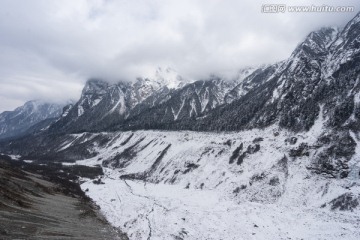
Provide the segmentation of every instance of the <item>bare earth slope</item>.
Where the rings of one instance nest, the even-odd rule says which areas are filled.
[[[95,206],[81,196],[76,194],[76,189],[68,189],[65,187],[43,179],[39,175],[23,171],[11,166],[9,161],[0,160],[0,238],[5,240],[10,239],[126,239],[126,237],[121,237],[121,234],[113,229],[103,217],[96,212]]]

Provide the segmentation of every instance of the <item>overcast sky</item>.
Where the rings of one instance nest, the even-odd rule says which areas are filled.
[[[31,99],[51,99],[55,101],[63,101],[69,99],[78,99],[85,81],[91,77],[99,77],[113,81],[135,79],[136,76],[145,76],[157,67],[171,67],[187,78],[196,79],[213,74],[221,74],[233,71],[242,67],[276,62],[287,58],[299,42],[310,32],[324,26],[344,26],[360,9],[360,0],[286,0],[134,0],[0,0],[0,112],[13,109]],[[282,3],[290,5],[312,4],[343,5],[355,6],[355,13],[289,13],[267,14],[261,13],[261,5],[268,3]]]

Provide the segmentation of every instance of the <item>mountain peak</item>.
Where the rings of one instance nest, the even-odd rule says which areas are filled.
[[[86,83],[84,88],[83,89],[82,94],[84,95],[98,93],[98,94],[104,92],[109,85],[110,84],[105,81],[100,79],[89,79]]]
[[[307,36],[303,42],[299,44],[292,54],[292,57],[296,57],[296,56],[300,57],[303,55],[305,55],[312,58],[316,58],[323,55],[326,50],[331,43],[335,40],[337,36],[339,31],[338,28],[334,27],[324,27],[320,29],[315,31],[314,31],[307,35]]]
[[[30,100],[24,103],[24,105],[19,108],[23,107],[30,108],[35,108],[39,105],[43,104],[44,102],[44,101],[36,99],[34,100]]]
[[[153,86],[154,89],[159,89],[163,87],[167,87],[169,89],[175,89],[179,87],[183,86],[186,81],[178,72],[173,69],[169,67],[164,68],[160,67],[159,67],[147,76],[142,78],[143,79],[149,84]]]

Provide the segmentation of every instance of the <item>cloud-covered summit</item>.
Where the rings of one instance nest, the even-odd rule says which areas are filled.
[[[145,76],[152,73],[158,66],[171,67],[187,78],[195,79],[205,77],[211,74],[223,74],[235,71],[242,67],[274,62],[287,58],[299,42],[311,31],[324,26],[342,26],[356,13],[291,13],[265,14],[261,13],[261,5],[272,2],[265,0],[227,0],[223,1],[217,0],[202,1],[198,0],[153,0],[149,1],[143,0],[76,0],[53,1],[37,0],[30,1],[4,0],[0,4],[0,111],[12,109],[29,99],[40,98],[56,101],[78,98],[82,87],[86,79],[93,77],[106,79],[110,81],[132,80],[139,76]],[[296,5],[326,4],[355,6],[355,11],[359,11],[360,2],[354,0],[340,1],[328,0],[308,1],[276,1]]]

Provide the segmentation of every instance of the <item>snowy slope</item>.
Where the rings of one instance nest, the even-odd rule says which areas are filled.
[[[242,202],[238,204],[234,201],[223,198],[221,194],[214,190],[205,190],[185,189],[175,185],[154,184],[114,179],[114,174],[108,173],[107,177],[102,180],[104,184],[96,185],[89,181],[83,184],[82,188],[101,206],[102,211],[113,225],[127,232],[130,239],[224,239],[228,240],[249,239],[358,239],[360,235],[358,213],[351,213],[331,212],[327,210],[312,208],[287,206],[271,204],[261,204],[253,202]]]
[[[281,130],[274,126],[261,130],[251,130],[239,132],[219,133],[147,131],[84,134],[74,134],[67,136],[55,150],[61,155],[73,152],[76,146],[86,147],[94,156],[76,162],[76,164],[89,165],[103,164],[106,175],[100,180],[105,184],[96,184],[87,179],[81,187],[98,203],[110,222],[127,233],[131,239],[240,239],[268,239],[358,239],[360,235],[359,226],[360,222],[359,213],[360,190],[359,175],[360,160],[356,154],[349,160],[349,171],[354,174],[346,178],[334,178],[326,173],[318,172],[315,167],[317,156],[325,146],[318,148],[318,140],[326,131],[324,120],[321,115],[308,132],[297,133]],[[359,142],[357,135],[352,132],[352,137]],[[305,143],[309,148],[302,148]]]
[[[158,90],[161,88],[166,86],[167,88],[172,89],[176,89],[181,87],[187,83],[192,81],[182,78],[184,77],[180,76],[178,72],[177,72],[173,69],[169,67],[165,68],[158,67],[153,73],[141,78],[139,78],[146,82],[146,84],[151,86],[153,89]]]

